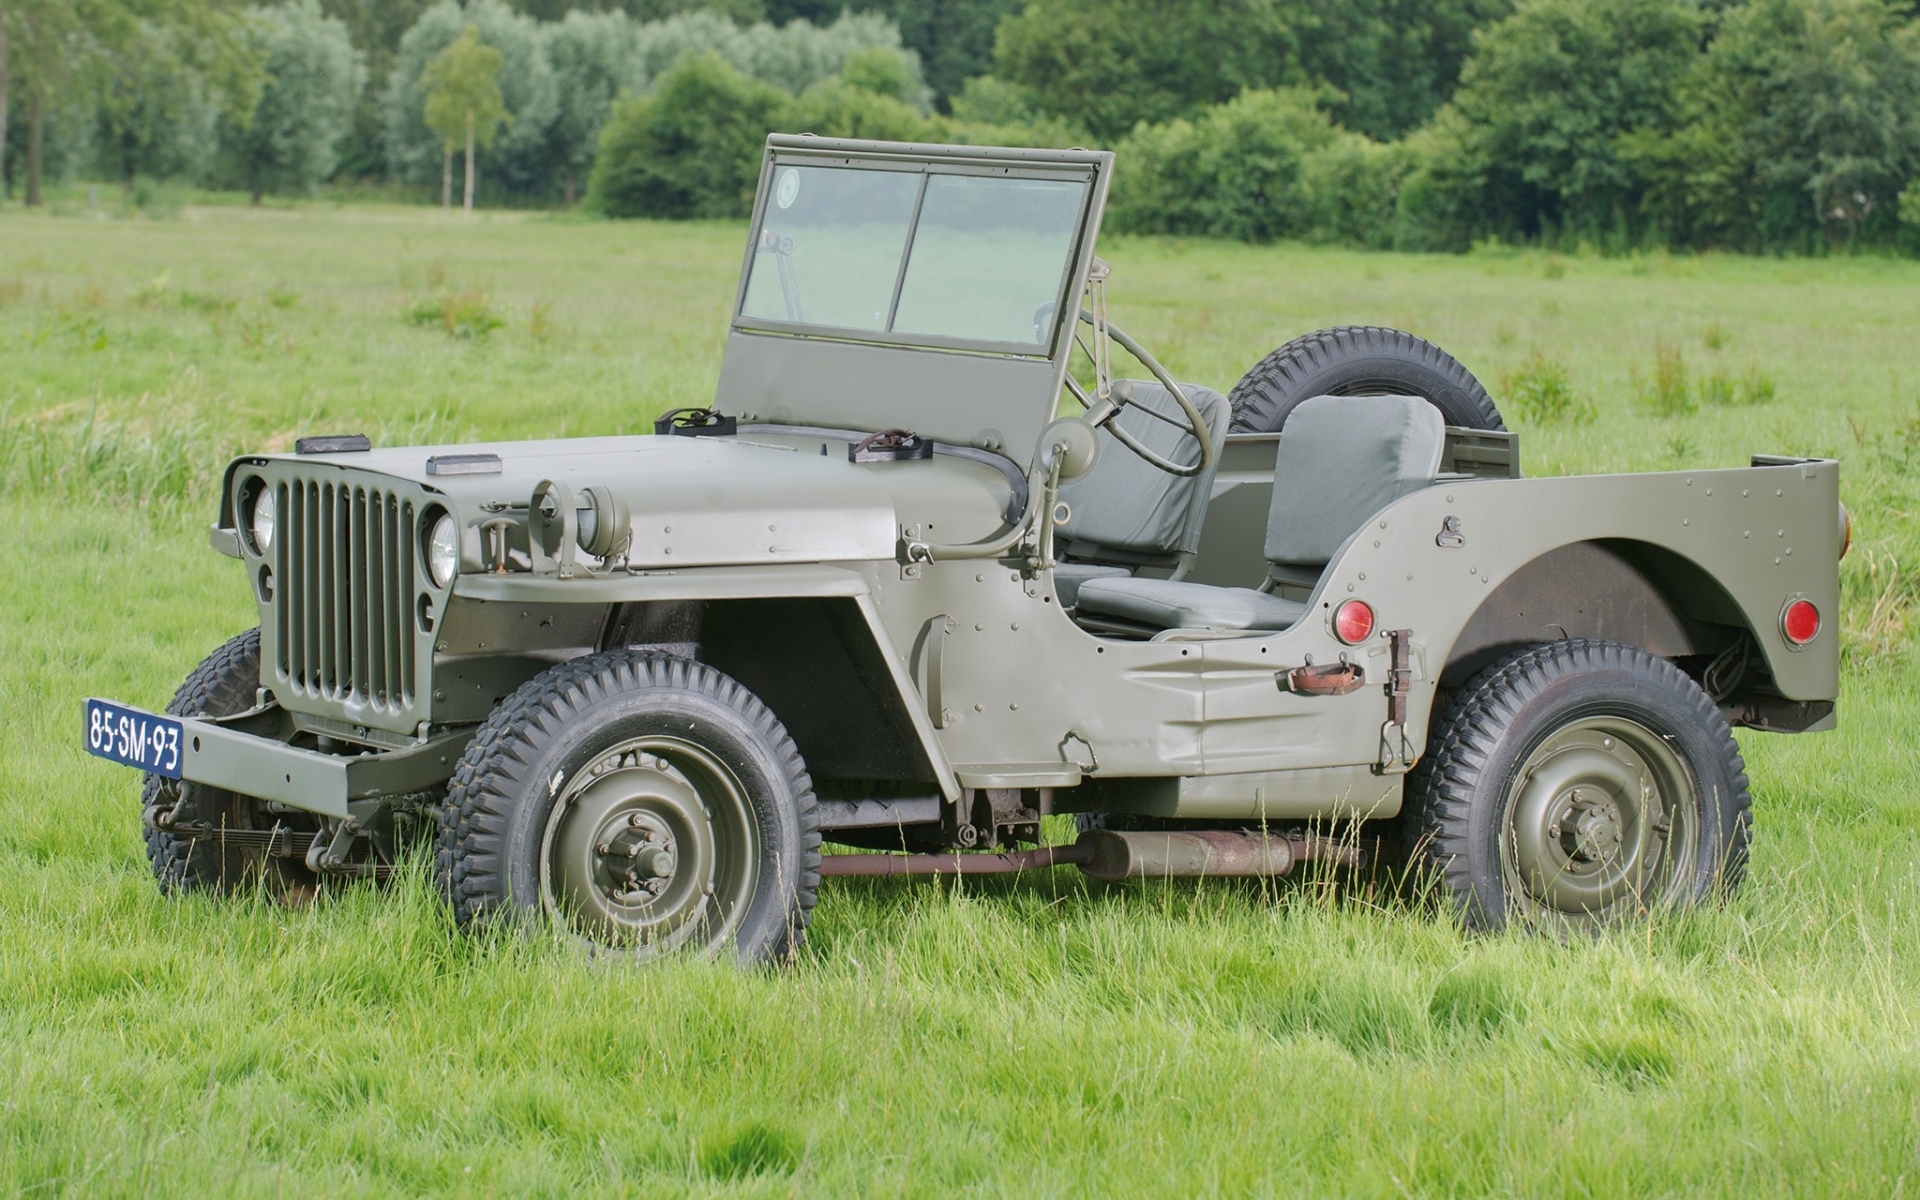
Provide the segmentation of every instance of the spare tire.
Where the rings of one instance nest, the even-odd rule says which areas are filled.
[[[1260,360],[1233,388],[1229,397],[1233,415],[1231,429],[1236,432],[1279,432],[1295,405],[1314,396],[1415,395],[1432,402],[1449,425],[1501,431],[1506,428],[1488,392],[1464,366],[1434,344],[1405,332],[1382,327],[1346,326],[1320,330],[1291,340]]]

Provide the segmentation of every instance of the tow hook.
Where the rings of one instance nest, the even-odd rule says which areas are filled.
[[[1390,646],[1387,690],[1388,716],[1382,726],[1379,759],[1376,765],[1376,772],[1383,775],[1404,774],[1411,770],[1416,756],[1407,734],[1412,673],[1411,662],[1411,630],[1399,629],[1384,632]]]

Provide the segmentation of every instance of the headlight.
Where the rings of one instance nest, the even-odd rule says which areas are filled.
[[[254,550],[263,557],[268,556],[271,550],[276,520],[277,504],[275,492],[270,485],[265,485],[253,501],[250,528]]]
[[[457,571],[459,554],[457,526],[451,514],[443,514],[436,521],[430,533],[427,558],[431,577],[435,586],[443,589],[451,583]]]

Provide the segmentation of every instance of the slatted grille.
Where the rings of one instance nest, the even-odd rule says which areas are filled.
[[[277,585],[274,594],[279,675],[297,692],[356,707],[394,713],[411,707],[414,698],[416,651],[409,608],[414,582],[416,513],[411,500],[380,488],[344,481],[289,480],[278,483],[279,528],[275,543]]]

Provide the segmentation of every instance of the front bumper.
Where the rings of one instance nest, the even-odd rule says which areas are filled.
[[[430,790],[444,782],[476,729],[470,726],[440,732],[404,749],[340,756],[299,747],[257,731],[286,726],[285,714],[271,706],[228,718],[166,717],[181,726],[179,773],[181,780],[230,791],[343,820],[363,803]],[[120,705],[128,711],[154,717],[140,709]]]

